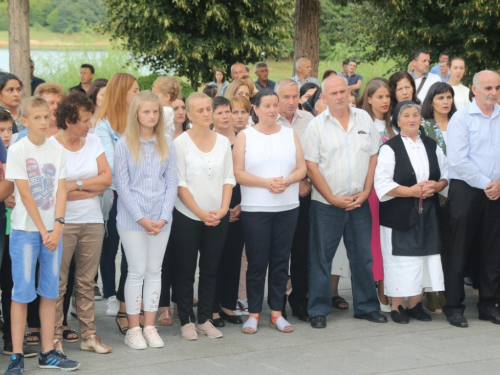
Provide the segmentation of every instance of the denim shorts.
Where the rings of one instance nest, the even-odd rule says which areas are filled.
[[[49,299],[57,299],[59,296],[59,276],[62,254],[62,235],[56,251],[50,252],[43,244],[43,239],[39,232],[34,232],[18,230],[12,230],[10,236],[10,243],[9,250],[12,262],[12,271],[14,286],[12,290],[12,300],[19,303],[28,303],[34,301],[37,294],[42,297]],[[40,264],[38,279],[38,289],[35,291],[35,272],[37,260]]]

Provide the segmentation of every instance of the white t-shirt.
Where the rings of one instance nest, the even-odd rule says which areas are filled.
[[[294,130],[285,126],[281,126],[279,132],[269,135],[264,134],[258,131],[254,127],[243,130],[246,136],[245,155],[245,172],[260,177],[267,178],[283,176],[283,178],[287,178],[296,168],[296,148],[294,134]],[[299,183],[294,183],[287,188],[282,194],[272,194],[268,189],[260,187],[241,186],[241,207],[242,211],[253,212],[278,212],[291,210],[299,206]]]
[[[188,133],[184,132],[175,139],[174,143],[177,155],[177,166],[179,186],[188,188],[198,206],[203,210],[207,211],[220,209],[222,202],[223,185],[228,184],[235,187],[236,182],[234,177],[232,155],[230,143],[227,137],[217,134],[216,144],[211,151],[207,153],[201,151],[191,139]],[[186,207],[177,196],[175,208],[186,216],[194,220],[200,221],[200,219]]]
[[[49,139],[53,144],[65,151],[66,161],[68,174],[67,175],[67,181],[73,181],[86,179],[98,176],[98,169],[97,158],[104,152],[104,148],[98,136],[92,134],[88,134],[84,146],[78,153],[67,150],[53,137]],[[98,197],[94,197],[73,201],[67,201],[66,206],[66,212],[65,221],[69,224],[98,223],[103,223],[103,218]]]
[[[6,173],[6,179],[14,182],[16,180],[27,180],[33,197],[39,210],[43,223],[48,231],[53,230],[55,219],[55,203],[58,187],[58,183],[60,179],[65,179],[67,175],[65,154],[61,148],[55,146],[52,142],[46,141],[40,146],[36,146],[30,141],[28,137],[24,137],[23,139],[9,147],[7,168]],[[38,229],[28,214],[22,201],[21,196],[16,185],[15,190],[15,195],[16,205],[13,210],[11,216],[11,228],[15,230],[21,230],[34,232],[38,232]]]
[[[462,84],[460,84],[456,86],[452,86],[452,87],[454,91],[454,100],[457,111],[458,110],[462,108],[471,103],[469,99],[469,95],[470,89]]]
[[[438,82],[442,82],[440,76],[429,72],[423,86],[417,96],[419,100],[423,103],[431,86],[435,83]],[[417,91],[419,87],[422,80],[423,76],[419,78],[414,78],[414,79]]]
[[[169,138],[173,140],[173,136],[175,132],[174,116],[174,112],[172,107],[163,107],[164,116],[165,130],[165,135]]]

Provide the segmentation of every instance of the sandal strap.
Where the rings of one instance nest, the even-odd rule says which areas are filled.
[[[253,317],[249,317],[242,327],[243,331],[245,331],[245,328],[250,328],[257,332],[259,320],[257,318]]]
[[[290,327],[293,328],[292,324],[289,323],[286,319],[281,316],[274,320],[273,321],[278,329],[278,330],[283,331],[286,327]]]

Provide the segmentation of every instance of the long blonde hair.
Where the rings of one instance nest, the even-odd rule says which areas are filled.
[[[134,76],[126,73],[115,73],[108,82],[107,87],[102,106],[96,120],[107,118],[113,130],[121,135],[125,129],[127,117],[127,105],[126,100],[127,94],[136,80]]]
[[[164,115],[162,105],[158,97],[148,90],[143,90],[132,101],[128,115],[126,128],[124,134],[126,138],[126,142],[131,152],[133,159],[137,164],[141,158],[142,145],[140,139],[140,131],[141,125],[138,119],[138,112],[141,105],[145,102],[154,102],[158,104],[159,114],[158,122],[154,127],[154,135],[156,138],[155,150],[161,157],[160,163],[162,162],[169,156],[169,149],[165,133]]]

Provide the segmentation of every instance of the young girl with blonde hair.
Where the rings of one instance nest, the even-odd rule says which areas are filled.
[[[133,101],[130,108],[124,136],[118,141],[115,150],[115,184],[118,194],[118,205],[117,226],[128,262],[128,273],[125,285],[125,297],[129,326],[124,343],[133,349],[144,349],[149,347],[163,347],[164,344],[154,325],[161,289],[161,266],[170,233],[172,218],[172,212],[177,194],[177,174],[176,155],[172,143],[165,135],[162,106],[157,96],[148,91],[141,91]],[[139,319],[142,299],[144,303],[144,330],[140,329]]]

